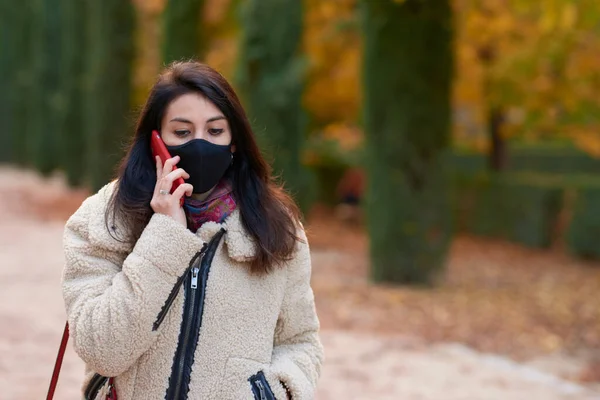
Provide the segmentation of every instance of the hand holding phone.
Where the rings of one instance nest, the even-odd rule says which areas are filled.
[[[171,157],[158,131],[152,131],[152,135],[150,137],[150,147],[152,150],[152,155],[155,160],[158,155],[163,166]],[[176,191],[179,186],[184,184],[186,182],[180,177],[174,180],[172,185],[170,193],[172,194]],[[180,207],[183,206],[183,196],[180,197],[179,202]],[[170,169],[173,171],[177,169],[175,165]]]

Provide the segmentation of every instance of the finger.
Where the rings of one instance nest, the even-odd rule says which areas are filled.
[[[156,156],[155,159],[156,171],[157,177],[156,179],[157,183],[155,186],[154,194],[156,195],[156,194],[158,190],[159,182],[162,176],[162,167],[163,169],[162,163],[159,156]]]
[[[178,168],[165,175],[163,178],[163,182],[166,184],[169,184],[169,189],[174,181],[179,178],[188,179],[189,179],[190,175],[184,170],[180,168]]]
[[[162,177],[166,176],[169,173],[173,170],[174,166],[178,163],[180,159],[179,156],[175,156],[166,160],[163,167],[162,173]]]
[[[175,170],[162,177],[158,185],[159,191],[163,190],[170,193],[172,189],[175,180],[181,178],[185,179],[189,179],[189,175],[184,169],[179,168]]]
[[[188,195],[189,197],[193,192],[193,187],[192,185],[188,183],[183,183],[185,184],[182,184],[173,192],[172,197],[178,201],[181,199],[184,194]]]
[[[156,156],[155,158],[155,162],[157,174],[157,178],[159,178],[162,176],[162,172],[163,166],[159,156]]]

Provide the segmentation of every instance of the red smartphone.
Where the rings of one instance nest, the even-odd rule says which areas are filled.
[[[153,159],[158,155],[161,161],[164,165],[167,159],[172,158],[168,151],[158,131],[154,130],[151,135],[151,147]],[[174,181],[171,190],[171,194],[176,190],[178,186],[184,183],[183,178],[179,178]],[[184,198],[183,196],[180,200],[180,205],[183,206]],[[174,170],[178,167],[174,166],[172,170]]]

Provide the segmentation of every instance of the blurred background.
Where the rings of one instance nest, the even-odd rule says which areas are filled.
[[[27,0],[0,3],[0,346],[0,399],[39,399],[46,393],[65,317],[60,288],[63,260],[61,239],[64,223],[85,198],[110,180],[133,132],[136,116],[160,70],[172,60],[198,59],[219,70],[234,85],[246,108],[262,148],[283,184],[292,192],[304,212],[312,251],[314,289],[327,357],[317,399],[600,399],[600,56],[600,2],[592,0]],[[83,366],[70,348],[59,383],[57,398],[78,398]]]

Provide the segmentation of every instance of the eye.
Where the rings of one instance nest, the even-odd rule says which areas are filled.
[[[179,137],[183,137],[189,135],[190,133],[190,131],[186,129],[179,129],[181,130],[176,130],[174,131],[175,135]]]
[[[216,128],[212,128],[207,131],[212,135],[218,135],[222,133],[223,131],[223,129]]]

